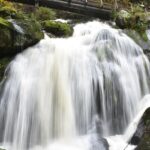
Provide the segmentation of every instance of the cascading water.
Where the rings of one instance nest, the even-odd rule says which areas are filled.
[[[105,145],[100,137],[107,137],[109,144],[112,145],[111,137],[119,134],[126,137],[125,143],[131,137],[126,130],[138,112],[145,110],[145,108],[150,106],[148,99],[144,100],[140,100],[149,93],[149,86],[148,82],[150,76],[149,63],[141,48],[132,40],[120,31],[112,28],[109,26],[96,21],[84,24],[79,24],[74,27],[74,36],[66,39],[56,39],[50,38],[45,35],[45,39],[40,41],[37,45],[28,49],[19,55],[11,62],[6,71],[5,78],[1,83],[0,112],[0,137],[1,145],[5,147],[9,150],[61,150],[105,150]],[[139,104],[144,101],[147,105],[140,108]]]
[[[146,31],[149,42],[150,40],[150,29]]]

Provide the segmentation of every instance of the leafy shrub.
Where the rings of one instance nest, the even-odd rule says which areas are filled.
[[[40,8],[37,8],[34,14],[33,14],[37,20],[42,21],[47,20],[51,20],[55,19],[55,14],[56,16],[55,12],[48,8],[42,7],[38,7]]]
[[[3,17],[11,16],[17,13],[16,9],[14,7],[13,3],[11,3],[5,0],[0,0],[0,16]]]

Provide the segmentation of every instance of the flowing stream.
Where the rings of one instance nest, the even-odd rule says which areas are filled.
[[[14,60],[7,67],[4,79],[1,83],[0,98],[0,138],[1,146],[9,150],[107,150],[107,140],[109,145],[109,150],[123,150],[136,129],[137,124],[146,108],[150,107],[149,85],[150,71],[150,64],[142,49],[131,39],[120,30],[114,29],[108,25],[97,21],[93,21],[85,24],[79,24],[74,27],[74,33],[72,37],[68,38],[50,38],[47,36],[36,45],[26,50],[22,53],[16,56]],[[134,149],[135,146],[129,146],[128,149]]]

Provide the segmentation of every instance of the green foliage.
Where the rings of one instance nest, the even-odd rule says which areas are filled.
[[[22,20],[24,19],[20,20],[21,19],[16,20],[18,25],[21,26],[25,33],[28,38],[29,38],[28,41],[31,39],[37,40],[38,41],[43,38],[43,32],[41,31],[41,27],[42,28],[40,23],[34,19],[30,18],[32,19],[30,19]]]
[[[40,7],[36,9],[33,15],[34,15],[37,20],[42,21],[47,20],[51,20],[55,19],[55,14],[56,16],[55,12],[48,8],[42,7]]]
[[[144,41],[147,41],[148,39],[146,32],[147,27],[147,23],[145,22],[139,21],[138,23],[133,26],[133,30],[134,29],[140,34]]]
[[[12,27],[11,23],[4,19],[0,17],[0,25],[8,27]]]
[[[68,36],[72,35],[73,31],[73,30],[69,24],[65,23],[58,22],[54,21],[51,21],[47,20],[49,21],[45,21],[42,23],[44,30],[55,35],[56,36]]]
[[[11,3],[5,0],[0,0],[0,16],[5,17],[13,15],[17,13],[16,9],[14,7],[13,3]]]
[[[134,30],[139,33],[139,34],[145,42],[146,40],[147,42],[148,38],[146,32],[146,31],[148,27],[148,19],[147,19],[150,14],[150,13],[146,12],[145,12],[144,8],[137,4],[132,4],[130,9],[127,11],[122,10],[122,13],[121,11],[117,12],[114,13],[114,20],[115,20],[117,25],[121,28],[126,29],[130,29]]]
[[[138,13],[144,13],[144,9],[139,5],[135,4],[136,5],[132,5],[130,10],[128,11],[133,15],[134,15]]]
[[[5,45],[10,46],[12,42],[9,41],[12,41],[11,34],[13,30],[13,27],[11,23],[4,19],[0,17],[0,51],[2,52],[3,51],[2,48],[3,47],[7,46]]]

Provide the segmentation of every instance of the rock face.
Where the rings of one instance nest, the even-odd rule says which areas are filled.
[[[130,143],[134,145],[137,145],[136,150],[150,150],[150,108],[148,108],[145,112],[143,116],[140,121],[136,131],[131,140]]]

